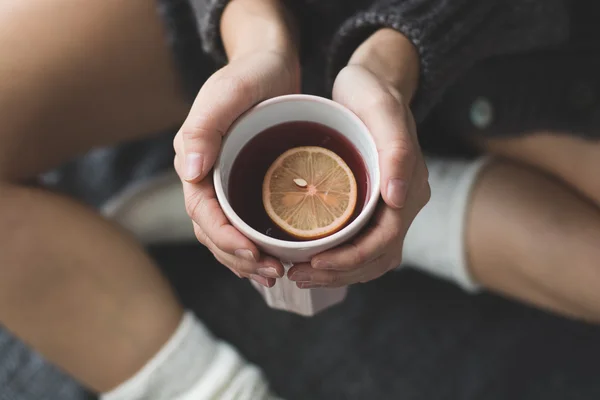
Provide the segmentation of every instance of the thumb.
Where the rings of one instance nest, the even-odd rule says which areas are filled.
[[[206,176],[213,166],[220,150],[222,138],[226,133],[233,122],[244,112],[253,106],[259,97],[256,93],[257,89],[244,83],[243,78],[229,77],[222,74],[223,70],[210,77],[200,91],[186,119],[177,135],[176,139],[181,141],[179,146],[183,152],[184,169],[182,169],[183,179],[191,183],[195,183],[201,180]]]
[[[180,131],[183,143],[184,157],[184,179],[191,183],[195,183],[203,179],[213,166],[218,155],[222,139],[236,119],[259,102],[268,98],[293,92],[293,87],[296,82],[295,75],[291,73],[283,57],[278,54],[266,54],[246,57],[228,65],[211,76],[206,82],[200,91],[183,126]]]
[[[340,72],[334,84],[333,93],[334,100],[344,105],[355,113],[367,126],[375,141],[378,150],[381,175],[381,194],[387,205],[393,208],[403,208],[406,201],[415,166],[418,149],[414,142],[414,136],[411,132],[410,111],[403,105],[401,97],[390,92],[387,87],[369,72],[359,66],[347,66]]]

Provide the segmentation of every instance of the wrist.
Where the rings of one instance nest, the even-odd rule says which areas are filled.
[[[288,59],[297,59],[298,50],[296,28],[292,17],[280,0],[232,0],[224,10],[221,20],[221,36],[226,53],[230,61],[257,52],[271,52],[279,54]]]
[[[358,65],[366,69],[396,89],[409,104],[418,88],[420,65],[418,52],[410,40],[400,33],[391,29],[385,28],[379,30],[372,35],[357,48],[350,59],[348,65]]]

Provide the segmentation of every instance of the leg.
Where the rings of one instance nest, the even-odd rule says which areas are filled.
[[[164,39],[163,30],[151,0],[105,0],[100,2],[75,0],[43,1],[4,0],[0,5],[0,117],[2,124],[0,140],[0,320],[6,327],[83,383],[100,392],[111,388],[133,374],[158,350],[177,327],[182,311],[167,283],[135,243],[93,213],[69,200],[17,185],[21,181],[93,147],[129,139],[172,126],[184,117],[186,109]]]
[[[135,373],[167,340],[176,328],[181,318],[182,310],[167,283],[136,243],[88,210],[71,201],[42,192],[3,184],[0,191],[0,321],[20,338],[41,352],[45,357],[65,370],[81,382],[98,391],[106,391]]]
[[[597,172],[600,168],[600,141],[591,141],[569,135],[563,135],[545,132],[540,132],[535,134],[528,135],[518,138],[488,140],[482,143],[482,148],[488,152],[530,165],[557,177],[577,191],[588,198],[600,207],[600,181],[597,177]]]
[[[0,322],[81,382],[100,392],[106,400],[222,398],[271,399],[267,386],[258,369],[245,362],[231,346],[217,340],[189,313],[182,319],[183,311],[166,281],[136,243],[97,215],[72,201],[38,190],[20,186],[19,182],[94,146],[128,139],[170,127],[183,119],[187,108],[179,89],[163,38],[162,27],[154,9],[154,0],[106,0],[100,1],[68,0],[5,0],[0,5],[0,116],[4,129],[0,134]],[[28,46],[16,41],[15,36],[25,40]]]
[[[484,170],[474,190],[467,219],[466,242],[471,273],[478,282],[487,288],[538,306],[592,321],[600,322],[600,239],[600,212],[597,207],[580,198],[572,189],[533,169],[508,162],[498,162]]]
[[[477,290],[480,286],[535,305],[571,316],[600,322],[600,246],[600,210],[590,202],[583,199],[568,186],[531,167],[508,161],[497,161],[487,163],[427,158],[432,193],[431,200],[415,219],[406,236],[403,250],[404,262],[426,272],[451,281],[470,291]]]
[[[0,118],[3,126],[0,135],[0,177],[14,179],[28,178],[95,146],[111,144],[176,126],[185,116],[189,108],[182,95],[160,20],[156,12],[154,0],[104,0],[98,3],[83,0],[31,1],[3,0],[0,4]]]

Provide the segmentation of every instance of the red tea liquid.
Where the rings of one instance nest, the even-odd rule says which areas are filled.
[[[277,239],[293,241],[302,241],[289,235],[276,226],[265,211],[262,199],[262,187],[264,178],[269,167],[284,152],[292,148],[302,146],[319,146],[333,151],[345,161],[354,174],[357,184],[358,193],[356,208],[348,223],[354,220],[362,211],[368,195],[368,175],[365,163],[357,150],[351,142],[338,132],[326,126],[317,123],[301,121],[295,121],[277,125],[267,129],[256,136],[241,150],[233,164],[228,186],[229,201],[233,209],[240,218],[255,230]]]

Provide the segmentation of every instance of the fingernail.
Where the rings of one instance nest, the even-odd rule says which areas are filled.
[[[298,282],[297,285],[298,288],[303,289],[309,289],[322,288],[323,286],[324,285],[310,283],[304,282]]]
[[[298,282],[309,282],[311,281],[311,277],[309,273],[304,272],[300,271],[297,271],[292,273],[289,277],[290,280]]]
[[[252,274],[249,277],[256,282],[261,285],[267,288],[270,288],[271,286],[268,278],[263,277],[258,275]]]
[[[404,180],[398,179],[389,179],[387,186],[387,196],[390,202],[395,206],[399,208],[404,206],[405,201],[407,193],[407,184]]]
[[[276,269],[272,267],[262,267],[257,270],[258,274],[264,277],[269,278],[279,278],[280,276]]]
[[[314,266],[313,267],[317,269],[325,269],[323,270],[335,269],[335,264],[331,262],[323,260],[317,260],[314,264]]]
[[[235,256],[243,259],[249,261],[256,262],[254,255],[251,250],[245,249],[239,249],[234,252]]]
[[[197,153],[190,153],[185,156],[185,160],[186,164],[185,169],[185,180],[192,180],[196,178],[202,174],[203,170],[203,166],[204,158],[203,154]]]

